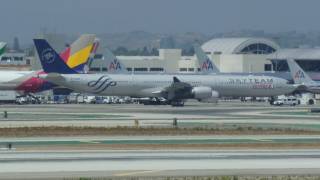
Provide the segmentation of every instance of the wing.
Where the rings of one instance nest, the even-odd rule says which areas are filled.
[[[185,99],[190,97],[191,95],[192,97],[192,88],[193,88],[190,84],[183,82],[180,81],[177,77],[173,77],[173,81],[171,85],[167,87],[158,88],[152,89],[155,90],[151,93],[154,95],[160,97],[162,97],[170,101],[180,99]]]

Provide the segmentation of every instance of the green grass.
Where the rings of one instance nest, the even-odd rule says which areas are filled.
[[[289,112],[279,112],[265,113],[268,114],[272,114],[287,115],[299,115],[297,116],[301,115],[299,116],[311,115],[315,115],[319,116],[319,114],[313,113],[312,113],[309,111],[291,111],[293,112],[287,111]]]

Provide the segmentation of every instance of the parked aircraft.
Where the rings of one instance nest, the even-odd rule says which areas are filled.
[[[106,64],[108,72],[108,73],[113,74],[119,73],[120,74],[127,74],[130,72],[126,69],[125,65],[118,60],[109,49],[106,49],[105,52]]]
[[[295,84],[300,84],[304,86],[305,86],[305,90],[310,92],[319,94],[320,92],[320,83],[313,80],[310,77],[295,61],[294,59],[289,59],[287,61],[290,71],[292,77]]]
[[[35,77],[40,74],[44,74],[45,73],[41,70],[37,71],[0,71],[0,90],[13,90],[17,91],[22,94],[28,94],[32,93],[39,92],[50,89],[56,86],[56,85]],[[67,66],[73,69],[78,73],[82,73],[85,65],[91,52],[93,45],[94,40],[96,35],[86,34],[88,35],[83,35],[62,53],[57,55],[63,59],[63,61],[67,63]]]
[[[255,73],[249,72],[221,72],[220,70],[207,55],[202,49],[202,48],[197,45],[194,46],[195,53],[197,57],[199,64],[200,74],[206,74],[210,75],[211,74],[230,75],[241,75],[246,76],[250,75],[263,76],[272,76],[280,78],[283,78],[291,81],[292,79],[290,73],[286,72],[253,72]]]
[[[201,73],[205,74],[220,73],[220,71],[210,59],[204,51],[202,50],[200,46],[196,45],[194,47],[195,54],[197,57],[199,64],[199,68]]]
[[[181,105],[185,99],[196,99],[200,101],[214,101],[221,96],[244,96],[267,97],[280,95],[290,93],[296,89],[296,85],[289,84],[287,80],[275,77],[265,76],[257,76],[251,75],[247,76],[229,75],[214,75],[210,76],[204,75],[188,75],[150,74],[76,74],[77,72],[67,66],[51,46],[43,39],[35,39],[34,43],[40,57],[39,57],[44,70],[47,74],[39,75],[39,77],[59,85],[81,92],[103,95],[118,96],[145,97],[162,97],[166,99],[173,105]]]

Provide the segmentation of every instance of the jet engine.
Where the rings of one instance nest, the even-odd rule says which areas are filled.
[[[216,102],[219,96],[219,93],[217,91],[213,91],[210,87],[201,86],[199,87],[194,87],[192,90],[192,92],[193,98],[198,100],[202,102]]]

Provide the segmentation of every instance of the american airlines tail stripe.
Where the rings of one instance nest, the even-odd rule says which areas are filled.
[[[99,46],[99,42],[95,42],[93,45],[91,52],[92,53],[96,53],[97,50]]]

